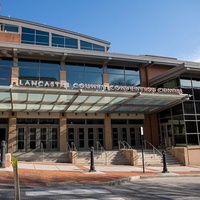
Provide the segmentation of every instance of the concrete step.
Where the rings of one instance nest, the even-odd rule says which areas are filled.
[[[16,152],[18,153],[14,153],[13,156],[17,157],[19,161],[34,162],[41,162],[58,163],[68,163],[69,161],[69,157],[67,152],[43,152],[45,153],[39,152],[27,152],[29,153],[23,152]]]
[[[163,157],[160,153],[155,151],[154,154],[152,150],[144,150],[144,161],[145,165],[149,166],[153,166],[157,165],[155,166],[163,165]],[[182,165],[177,159],[167,152],[165,153],[166,159],[167,166],[168,165],[172,166],[177,166],[178,164],[178,166]],[[142,153],[140,149],[138,152],[139,157],[138,160],[138,165],[142,165]],[[162,152],[162,150],[159,151]]]
[[[102,153],[100,152],[94,152],[94,163],[99,164],[104,164],[121,165],[127,165],[129,164],[125,157],[123,155],[121,151],[107,151]],[[90,162],[90,152],[79,152],[78,155],[77,163],[80,164],[89,164]]]

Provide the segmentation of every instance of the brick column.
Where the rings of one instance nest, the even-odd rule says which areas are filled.
[[[17,148],[17,129],[16,131],[17,124],[16,124],[17,122],[16,113],[10,113],[9,120],[8,125],[9,123],[8,130],[8,143],[7,147],[8,149],[8,153],[12,153],[16,152]]]
[[[104,138],[105,144],[105,150],[112,150],[112,138],[111,123],[111,119],[110,114],[105,114],[105,120],[104,124],[105,128],[104,127],[105,133],[105,140]]]
[[[59,139],[60,145],[59,144],[60,148],[60,152],[65,152],[66,150],[66,144],[67,140],[66,142],[67,134],[67,126],[66,117],[66,113],[60,113],[60,124],[59,122],[60,126],[60,135]]]

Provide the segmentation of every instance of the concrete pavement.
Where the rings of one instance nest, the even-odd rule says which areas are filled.
[[[125,181],[132,181],[139,178],[148,178],[158,176],[162,177],[165,176],[200,176],[200,166],[168,166],[167,168],[169,173],[162,173],[163,169],[162,166],[145,166],[145,173],[143,173],[143,167],[139,166],[115,165],[101,165],[95,166],[95,171],[90,173],[90,166],[86,165],[77,165],[66,163],[67,164],[51,163],[37,163],[19,162],[18,164],[20,185],[31,186],[39,185],[42,186],[70,185],[75,184],[105,184],[110,185],[119,184]],[[4,184],[13,185],[13,170],[12,166],[4,168],[0,168],[0,184]]]

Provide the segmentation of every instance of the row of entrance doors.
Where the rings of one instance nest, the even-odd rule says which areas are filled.
[[[26,126],[28,127],[21,127],[19,126],[17,130],[18,130],[17,137],[17,147],[18,151],[24,151],[28,152],[34,150],[39,151],[42,149],[49,151],[57,151],[58,149],[58,127],[50,127],[46,126],[38,127],[31,126],[33,127]]]
[[[104,128],[103,126],[93,127],[95,126],[89,127],[88,126],[82,127],[72,126],[68,126],[68,143],[71,148],[73,148],[73,143],[77,149],[77,150],[86,149],[90,148],[92,146],[97,148],[101,146],[105,148],[105,140],[107,139],[106,132],[104,135]],[[138,127],[123,127],[122,129],[121,125],[119,126],[113,126],[112,129],[112,149],[118,149],[120,144],[119,142],[121,141],[123,142],[124,141],[134,148],[139,148],[141,145],[140,128]]]
[[[41,147],[47,151],[59,151],[59,130],[58,126],[46,125],[42,126],[24,125],[19,125],[17,129],[17,151],[24,151],[28,152],[34,150],[41,150]],[[77,150],[84,150],[89,148],[92,146],[96,147],[98,141],[105,148],[106,133],[104,133],[104,126],[80,126],[80,127],[72,125],[68,125],[68,131],[67,135],[68,135],[67,141],[71,147],[72,143],[76,145]],[[120,127],[123,125],[113,125],[111,131],[112,129],[112,148],[115,149],[119,148],[119,141],[125,141],[133,147],[136,148],[141,148],[141,142],[140,127],[136,126]],[[160,145],[167,147],[173,145],[172,134],[172,128],[170,124],[161,124],[160,127]],[[7,141],[7,125],[0,125],[0,142],[3,140]]]
[[[53,127],[51,126],[31,126],[18,126],[17,130],[17,151],[24,151],[28,152],[33,150],[35,151],[43,149],[46,151],[59,151],[59,130],[58,126]],[[92,145],[96,149],[98,143],[98,148],[100,145],[105,148],[106,135],[104,132],[104,126],[80,126],[80,127],[72,125],[68,125],[67,139],[68,145],[72,148],[76,147],[77,150],[88,150]],[[139,127],[128,127],[112,126],[112,149],[119,149],[119,141],[126,141],[130,145],[135,148],[137,148],[141,146]]]

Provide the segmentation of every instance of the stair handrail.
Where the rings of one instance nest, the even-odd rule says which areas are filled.
[[[126,141],[124,139],[123,143],[126,144],[124,145],[128,147],[128,149],[132,149],[131,145]]]
[[[103,147],[99,141],[96,141],[97,148],[97,152],[99,147],[101,148],[101,157],[102,159],[102,154],[105,153],[105,163],[107,166],[107,153],[105,149]]]
[[[44,149],[42,141],[40,145],[41,149],[42,159],[42,164],[44,161]]]
[[[153,151],[154,157],[156,153],[154,152],[158,152],[162,157],[162,153],[152,144],[146,140],[144,140],[144,146],[146,150],[146,145],[149,144],[153,149]]]
[[[78,151],[74,142],[71,142],[71,148],[73,152],[74,150],[77,154],[78,156]]]
[[[67,143],[66,141],[67,152],[71,152],[71,148],[68,141]]]
[[[121,143],[122,144],[124,149],[127,149],[125,144],[121,141],[118,141],[118,146],[120,151],[121,147]]]

